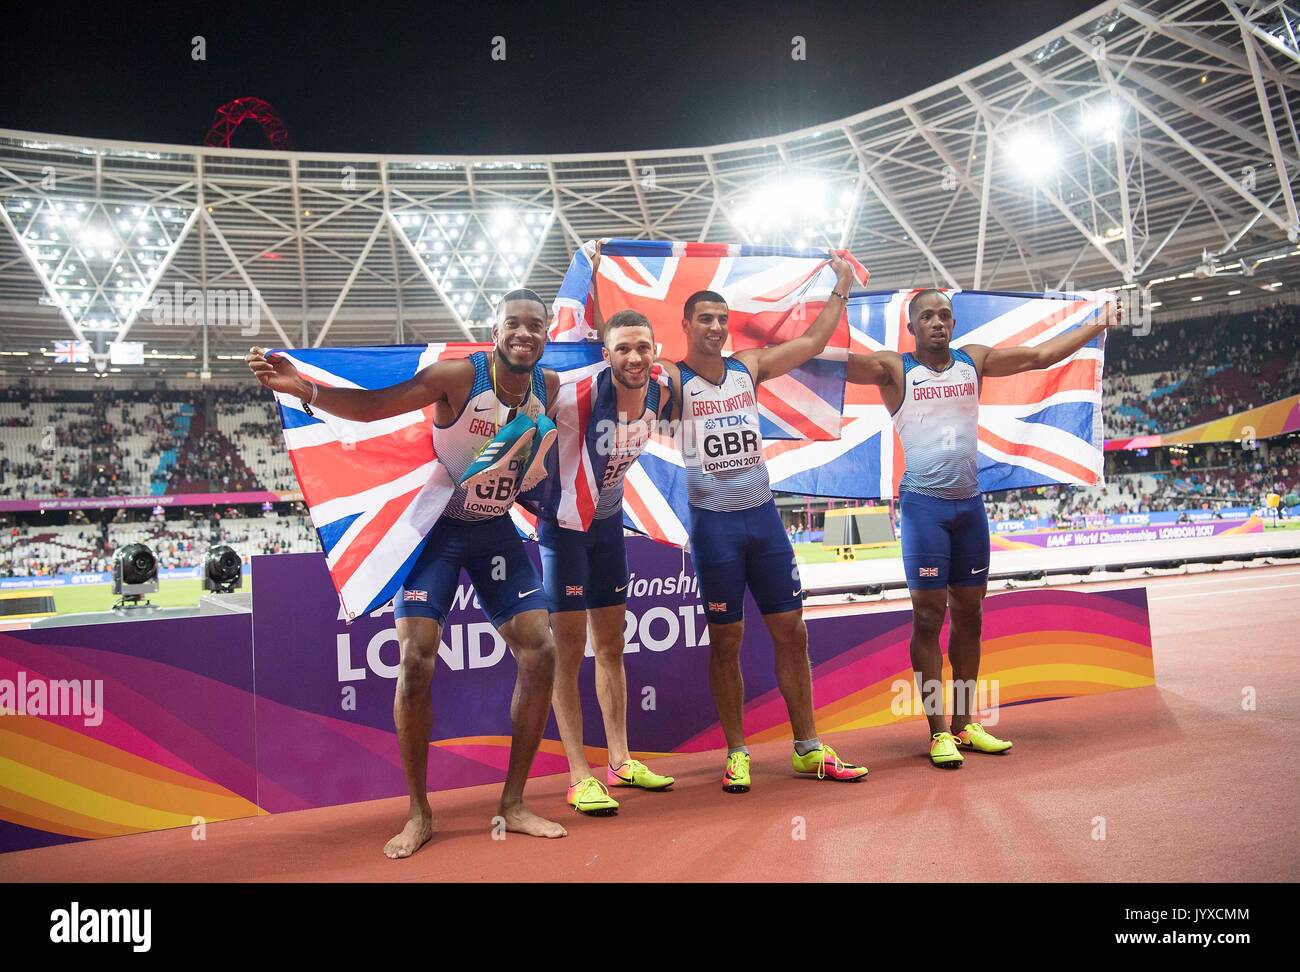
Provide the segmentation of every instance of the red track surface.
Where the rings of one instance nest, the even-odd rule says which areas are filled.
[[[529,783],[530,806],[560,819],[570,831],[563,840],[488,836],[498,788],[480,787],[432,795],[439,835],[411,860],[388,861],[380,850],[404,819],[404,798],[212,824],[203,843],[181,830],[93,841],[0,856],[0,881],[789,881],[1005,881],[1279,881],[1300,879],[1300,816],[1294,812],[1294,742],[1300,729],[1300,567],[1276,567],[1149,581],[1158,687],[1005,709],[997,731],[1015,740],[1015,752],[1005,757],[970,755],[963,770],[949,773],[929,767],[920,721],[844,734],[830,739],[846,757],[872,767],[868,783],[844,784],[792,777],[786,743],[754,747],[754,790],[729,796],[717,786],[722,762],[716,753],[658,760],[656,768],[678,776],[673,793],[617,793],[625,809],[615,818],[581,819],[562,806],[565,779],[553,776]],[[1257,692],[1257,711],[1243,711],[1242,692],[1249,685]],[[1094,840],[1098,817],[1104,818],[1105,840]],[[806,839],[792,839],[801,817]]]

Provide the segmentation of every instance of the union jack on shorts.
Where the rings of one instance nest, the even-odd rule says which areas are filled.
[[[939,572],[937,567],[921,567],[919,570],[919,576],[924,577],[932,577],[937,578]]]
[[[583,595],[584,591],[583,585],[566,585],[566,596],[570,597],[581,596]]]
[[[428,595],[427,591],[421,590],[412,590],[408,589],[403,592],[403,600],[407,602],[428,602]]]

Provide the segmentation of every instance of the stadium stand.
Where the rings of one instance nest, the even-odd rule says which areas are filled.
[[[313,551],[319,549],[314,529],[300,507],[298,512],[260,516],[193,516],[178,520],[152,519],[146,522],[106,522],[98,525],[86,523],[51,526],[12,523],[4,528],[3,545],[0,549],[0,576],[45,576],[55,574],[111,571],[113,551],[129,543],[142,542],[152,549],[161,569],[200,566],[209,547],[223,543],[236,549],[246,564],[253,555]]]
[[[153,487],[165,470],[182,434],[184,403],[169,401],[110,402],[105,393],[86,401],[64,400],[23,404],[9,399],[0,402],[0,496],[16,499],[77,496],[98,497],[162,492]]]
[[[199,387],[52,389],[23,379],[0,387],[0,499],[292,490],[297,487],[273,404],[261,389],[242,382],[218,382]],[[1293,336],[1300,323],[1300,309],[1281,304],[1244,312],[1156,325],[1148,335],[1117,329],[1107,347],[1106,435],[1115,437],[1180,428],[1300,392],[1300,353]],[[54,525],[27,514],[0,516],[0,575],[26,576],[111,570],[112,551],[138,540],[152,547],[161,567],[198,567],[209,546],[226,542],[246,559],[255,554],[319,550],[316,534],[301,504],[283,503],[261,514],[253,507],[169,512],[169,519],[143,510],[75,511]],[[1266,493],[1295,494],[1300,478],[1300,436],[1293,435],[1243,455],[1235,443],[1107,454],[1107,483],[1101,487],[1046,487],[985,496],[990,520],[1056,517],[1061,524],[1088,513],[1149,512],[1260,504]]]
[[[1294,337],[1300,322],[1300,309],[1292,305],[1279,304],[1244,313],[1226,314],[1155,326],[1148,335],[1118,329],[1107,346],[1107,376],[1105,391],[1105,425],[1107,437],[1120,437],[1177,430],[1300,393],[1300,347]]]
[[[292,490],[297,488],[297,483],[285,449],[279,421],[271,404],[259,388],[240,387],[220,390],[215,410],[217,431],[235,445],[242,465],[251,471],[260,488],[275,490]]]

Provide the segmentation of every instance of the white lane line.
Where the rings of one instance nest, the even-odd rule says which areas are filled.
[[[1300,587],[1300,583],[1296,584],[1276,585],[1269,586],[1240,588],[1227,593],[1243,593],[1257,591],[1263,591],[1279,589],[1292,589]],[[1160,601],[1194,597],[1204,597],[1204,593],[1194,593],[1192,594],[1187,594],[1158,597],[1149,597],[1148,601]]]
[[[1175,575],[1152,575],[1163,579],[1178,580],[1177,587],[1195,586],[1209,584],[1234,582],[1242,579],[1241,575],[1244,570],[1252,570],[1261,568],[1239,568],[1224,572],[1232,575],[1212,579],[1183,581]],[[1269,574],[1268,579],[1291,576],[1300,576],[1300,571],[1284,571]]]

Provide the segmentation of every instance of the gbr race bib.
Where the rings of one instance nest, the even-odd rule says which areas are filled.
[[[474,477],[467,481],[463,510],[490,518],[508,513],[514,503],[530,450],[526,449],[506,466],[499,469],[489,478]]]
[[[762,459],[762,438],[755,415],[743,412],[698,419],[694,422],[694,446],[697,451],[701,472],[712,475],[748,468],[757,465]]]

